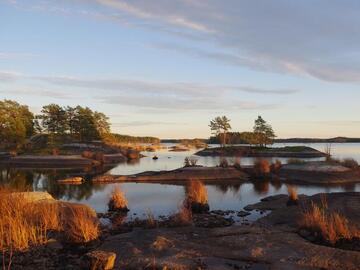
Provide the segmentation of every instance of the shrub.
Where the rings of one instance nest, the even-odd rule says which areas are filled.
[[[208,196],[206,188],[204,184],[198,180],[191,180],[188,186],[187,199],[188,201],[192,203],[193,202],[201,204],[207,204],[208,202]]]
[[[128,211],[128,202],[124,194],[119,187],[115,187],[112,192],[110,200],[108,204],[109,208],[110,211],[123,210]]]
[[[301,228],[304,228],[308,230],[313,233],[320,235],[323,240],[333,245],[341,239],[351,239],[360,236],[360,233],[358,229],[350,226],[348,221],[345,217],[338,213],[334,212],[330,212],[327,206],[324,202],[319,205],[312,203],[309,209],[303,211],[301,219],[299,223]]]
[[[357,161],[353,159],[347,158],[349,159],[344,159],[341,163],[342,166],[352,169],[356,169],[359,168],[359,165]]]
[[[195,167],[197,165],[198,159],[195,157],[186,157],[184,161],[184,167]]]
[[[240,157],[236,157],[236,158],[233,163],[233,167],[237,169],[241,169],[241,162]]]
[[[79,207],[70,206],[66,207],[67,211],[63,215],[62,219],[64,224],[65,234],[67,240],[73,243],[85,243],[89,242],[98,238],[100,232],[99,229],[99,223],[93,211],[89,208],[82,205],[77,206]]]
[[[29,219],[30,213],[30,208],[29,210],[22,196],[10,197],[8,191],[2,190],[0,196],[0,250],[4,251],[7,250],[23,250],[28,248],[31,244],[35,245],[43,243],[46,241],[44,226],[39,226],[35,223],[33,218]]]
[[[222,157],[220,159],[219,167],[226,168],[230,167],[229,166],[228,160],[226,158]]]
[[[146,220],[146,224],[149,228],[153,228],[157,227],[157,222],[151,210],[149,209],[147,209],[146,214],[147,219]]]
[[[262,159],[257,159],[254,164],[254,171],[256,176],[261,177],[268,175],[271,171],[270,168],[270,164],[268,160]]]
[[[270,168],[272,172],[276,173],[279,172],[282,166],[282,162],[281,161],[277,159],[278,160],[274,161],[276,162],[271,164],[271,168]]]
[[[83,151],[82,154],[83,159],[84,158],[93,159],[95,155],[93,152],[89,151]]]
[[[192,218],[192,213],[191,208],[186,205],[186,203],[184,203],[179,209],[178,213],[176,213],[173,217],[173,221],[175,224],[176,225],[180,226],[187,225],[191,224]]]
[[[62,232],[69,236],[69,240],[75,240],[76,243],[82,243],[97,238],[98,234],[98,224],[95,212],[90,208],[80,205],[76,207],[72,204],[64,203],[60,203],[56,201],[45,201],[33,202],[29,201],[25,195],[20,193],[13,197],[9,190],[0,188],[0,251],[7,251],[12,250],[21,251],[27,249],[33,245],[38,245],[46,243],[49,231],[53,231]]]
[[[289,185],[287,185],[287,189],[289,197],[289,200],[292,201],[297,201],[298,199],[297,189],[293,186]]]

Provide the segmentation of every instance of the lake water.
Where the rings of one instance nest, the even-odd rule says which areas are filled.
[[[17,189],[28,190],[47,191],[58,199],[88,204],[99,212],[106,212],[107,204],[112,189],[117,185],[124,191],[129,202],[130,211],[128,216],[132,218],[137,217],[142,218],[149,210],[156,216],[170,214],[176,212],[185,196],[185,188],[181,185],[137,183],[102,184],[92,184],[88,182],[81,185],[58,185],[55,180],[74,175],[87,175],[87,179],[92,178],[87,171],[61,170],[49,170],[45,171],[26,169],[1,169],[0,183],[5,183]],[[279,183],[271,183],[267,180],[256,184],[235,182],[218,185],[207,185],[210,210],[232,210],[239,211],[248,204],[255,203],[266,196],[287,193],[286,185]],[[180,152],[172,152],[165,149],[155,152],[144,153],[147,157],[143,158],[136,162],[119,164],[112,168],[104,169],[104,173],[113,174],[129,174],[152,170],[152,171],[176,169],[183,165],[185,157],[193,155],[196,151]],[[305,194],[309,195],[322,192],[360,191],[360,185],[355,184],[340,186],[297,186],[299,194]],[[337,158],[353,158],[360,162],[360,144],[332,144],[332,155]],[[206,166],[216,166],[220,159],[212,157],[198,157],[198,164]],[[323,152],[327,144],[305,144]],[[240,162],[244,165],[251,165],[255,159],[250,158],[242,158]],[[299,144],[276,144],[275,146],[301,145]],[[155,155],[159,156],[158,160],[151,159]],[[281,160],[286,163],[286,158]],[[250,220],[256,216],[250,216]]]

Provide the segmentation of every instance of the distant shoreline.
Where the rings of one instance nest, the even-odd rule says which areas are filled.
[[[322,139],[320,138],[290,138],[276,139],[275,138],[274,143],[360,143],[360,138],[339,137],[335,137],[333,138]],[[161,139],[160,143],[180,143],[180,142],[185,139]],[[209,143],[209,139],[198,139],[208,143]]]

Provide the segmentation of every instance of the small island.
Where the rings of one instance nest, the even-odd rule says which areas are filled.
[[[197,156],[217,156],[240,157],[267,157],[290,158],[318,158],[325,157],[328,155],[311,147],[303,146],[297,146],[275,147],[267,147],[245,146],[228,146],[226,147],[206,148],[196,153]]]

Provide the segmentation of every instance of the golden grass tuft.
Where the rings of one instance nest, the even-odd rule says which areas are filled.
[[[287,191],[289,196],[289,200],[292,201],[296,201],[298,200],[298,196],[296,187],[295,187],[291,185],[287,185]]]
[[[89,208],[82,205],[77,206],[69,206],[66,211],[64,211],[63,219],[64,225],[63,225],[65,230],[64,232],[67,240],[73,243],[85,243],[89,242],[98,238],[100,232],[99,229],[99,223],[93,211]]]
[[[338,240],[343,239],[347,239],[349,240],[355,237],[360,237],[360,232],[355,226],[350,226],[348,220],[344,216],[339,213],[334,212],[330,212],[327,206],[326,202],[322,201],[323,202],[319,205],[312,203],[309,209],[305,210],[302,215],[301,219],[299,223],[300,227],[308,230],[314,233],[320,234],[323,239],[331,244],[335,244]]]
[[[98,225],[95,212],[90,208],[80,205],[74,208],[73,204],[60,203],[56,201],[52,201],[44,200],[36,202],[32,202],[27,199],[25,195],[20,193],[15,196],[7,189],[0,188],[0,251],[4,252],[13,250],[20,251],[26,250],[31,246],[41,245],[47,242],[47,238],[49,231],[61,232],[71,236],[70,239],[75,239],[77,243],[84,242],[97,238],[99,233],[98,229]]]
[[[150,228],[154,228],[158,226],[156,225],[158,225],[154,215],[151,210],[152,209],[147,209],[145,215],[146,213],[146,225]]]
[[[192,180],[189,182],[188,189],[187,198],[189,202],[192,202],[202,204],[207,204],[208,202],[208,196],[206,187],[201,181],[197,180]]]
[[[272,172],[277,173],[279,172],[282,166],[282,162],[280,160],[276,159],[275,163],[273,163],[271,164],[271,168],[270,168]]]
[[[7,250],[25,250],[31,245],[43,244],[46,240],[46,236],[47,230],[51,229],[51,227],[58,227],[57,220],[52,221],[50,219],[54,217],[53,208],[47,209],[44,207],[38,207],[33,204],[29,204],[22,195],[16,196],[10,196],[10,192],[4,189],[0,190],[0,250],[4,251]]]
[[[254,164],[254,170],[256,175],[259,176],[265,176],[269,174],[271,172],[270,165],[269,161],[264,159],[257,159]]]
[[[128,202],[123,191],[118,187],[115,187],[112,192],[111,197],[109,203],[109,208],[114,210],[119,209],[127,209],[128,205]]]
[[[183,203],[179,209],[179,211],[175,214],[173,219],[176,225],[187,225],[191,224],[192,220],[192,212],[190,208],[191,207],[186,206],[186,203]]]

